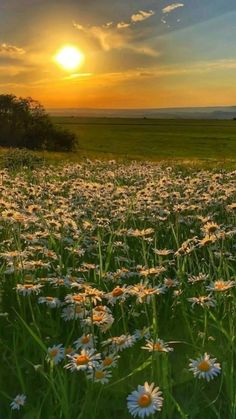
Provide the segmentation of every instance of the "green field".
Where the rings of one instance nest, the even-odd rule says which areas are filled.
[[[213,159],[217,160],[232,159],[236,159],[236,121],[208,120],[168,120],[146,119],[106,118],[53,117],[55,123],[73,131],[78,135],[78,151],[82,156],[91,157],[110,157],[134,159],[149,159],[153,160],[174,159]]]

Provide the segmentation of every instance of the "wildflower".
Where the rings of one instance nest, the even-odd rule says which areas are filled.
[[[194,305],[196,304],[201,306],[202,307],[215,307],[216,303],[216,302],[212,297],[211,295],[206,295],[208,296],[204,296],[194,297],[188,298],[188,301],[192,303],[192,307],[196,306]]]
[[[82,319],[86,316],[87,312],[82,305],[70,305],[68,306],[63,308],[61,316],[65,321],[80,319]]]
[[[235,282],[233,281],[225,281],[220,279],[220,280],[215,281],[210,284],[211,285],[206,286],[206,289],[210,291],[222,292],[226,291],[235,286]]]
[[[80,349],[81,348],[86,349],[90,349],[94,347],[94,343],[96,342],[97,338],[95,335],[94,338],[92,334],[84,334],[79,338],[78,338],[74,343],[76,350]]]
[[[16,289],[17,293],[21,294],[24,296],[32,294],[36,294],[36,295],[40,293],[43,286],[44,285],[29,283],[25,283],[27,284],[17,284]]]
[[[48,352],[47,359],[49,361],[51,360],[56,365],[62,360],[64,359],[65,354],[65,350],[62,344],[58,344],[60,345],[53,345],[53,346],[48,348]]]
[[[123,335],[110,338],[106,341],[103,342],[103,345],[111,345],[112,349],[113,350],[119,352],[117,351],[122,351],[127,348],[132,347],[136,341],[136,339],[134,336],[127,334],[129,335],[124,335],[123,333]]]
[[[150,336],[150,332],[149,327],[145,327],[142,329],[137,329],[134,331],[134,335],[132,336],[134,336],[136,340],[140,340],[144,338],[148,339]]]
[[[25,405],[26,399],[26,395],[22,394],[18,394],[11,403],[10,406],[12,410],[20,410],[21,407]]]
[[[164,286],[168,288],[173,288],[179,285],[179,281],[177,279],[165,278],[164,281]]]
[[[195,377],[207,379],[205,380],[209,381],[219,374],[220,374],[221,369],[220,364],[215,362],[216,358],[211,359],[209,355],[205,352],[204,356],[200,357],[195,360],[189,360],[191,361],[189,365],[190,369],[193,373]]]
[[[207,223],[203,225],[202,230],[208,235],[215,233],[218,229],[219,231],[220,226],[216,223],[212,222],[207,222]]]
[[[165,249],[154,249],[154,253],[159,256],[167,256],[174,253],[174,251],[173,250]]]
[[[100,366],[96,368],[94,369],[96,370],[90,370],[87,376],[88,376],[89,379],[95,381],[93,382],[98,382],[102,384],[104,384],[108,383],[111,377],[111,371]]]
[[[119,300],[123,302],[129,295],[129,289],[126,288],[126,285],[125,285],[121,287],[119,286],[115,287],[112,291],[106,294],[105,296],[108,300],[109,303],[113,305],[115,304],[117,300]]]
[[[158,295],[163,294],[165,293],[167,289],[165,286],[161,285],[156,286],[152,287],[151,286],[140,283],[135,285],[131,288],[130,292],[132,295],[137,296],[137,303],[141,303],[145,302],[150,303],[152,295]]]
[[[155,384],[153,383],[149,385],[146,381],[143,386],[139,385],[138,386],[137,390],[133,391],[127,398],[127,406],[129,411],[131,415],[135,417],[137,416],[143,418],[147,416],[153,415],[156,411],[160,411],[162,407],[163,403],[163,399],[161,396],[162,392],[159,391],[159,387],[154,387]]]
[[[85,302],[85,296],[82,294],[68,294],[65,298],[65,302],[71,304],[81,304]]]
[[[102,364],[103,368],[112,368],[116,366],[117,364],[117,362],[120,357],[120,356],[115,353],[110,353],[106,355],[105,355],[103,359],[102,360]]]
[[[66,368],[72,371],[77,371],[82,370],[82,371],[86,370],[90,370],[99,366],[99,362],[101,358],[101,355],[95,352],[95,349],[89,349],[91,350],[83,349],[82,350],[80,354],[76,353],[72,355],[67,355],[70,361],[69,363],[65,365],[65,369]]]
[[[98,312],[98,311],[94,309],[92,315],[93,316],[88,317],[84,320],[85,324],[91,325],[93,324],[99,327],[102,332],[106,332],[111,326],[114,321],[114,317],[109,313],[105,311]]]
[[[203,239],[199,240],[199,245],[202,246],[206,246],[215,242],[217,239],[216,235],[206,235]]]
[[[206,281],[207,280],[209,276],[208,274],[200,273],[197,275],[189,275],[188,278],[188,282],[192,284],[203,281]]]
[[[165,352],[167,353],[173,351],[173,348],[169,347],[167,343],[160,339],[155,339],[157,340],[146,340],[146,345],[141,348],[147,350],[150,352]]]
[[[50,296],[45,296],[47,297],[39,297],[38,302],[40,304],[45,304],[49,307],[52,308],[56,308],[60,306],[61,304],[60,300],[58,298]]]

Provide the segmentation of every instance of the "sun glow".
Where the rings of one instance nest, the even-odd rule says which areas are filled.
[[[64,46],[63,48],[59,50],[55,57],[55,59],[56,63],[60,65],[64,70],[68,71],[72,71],[78,68],[82,65],[85,58],[83,53],[77,48],[73,46]]]

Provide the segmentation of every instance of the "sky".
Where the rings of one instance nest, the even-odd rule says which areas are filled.
[[[39,101],[47,108],[149,108],[236,105],[236,0],[230,0],[37,0],[0,0],[0,94],[9,93],[24,97],[30,96]],[[72,71],[66,70],[55,61],[55,54],[66,45],[70,45],[79,49],[84,55],[85,59],[80,67]]]

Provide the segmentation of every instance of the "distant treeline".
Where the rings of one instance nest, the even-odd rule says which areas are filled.
[[[29,97],[25,98],[17,97],[14,95],[9,94],[3,95],[0,95],[0,146],[7,147],[11,147],[26,148],[34,150],[70,151],[75,148],[76,140],[75,134],[65,129],[59,128],[54,125],[50,117],[46,112],[42,105],[38,102]]]

